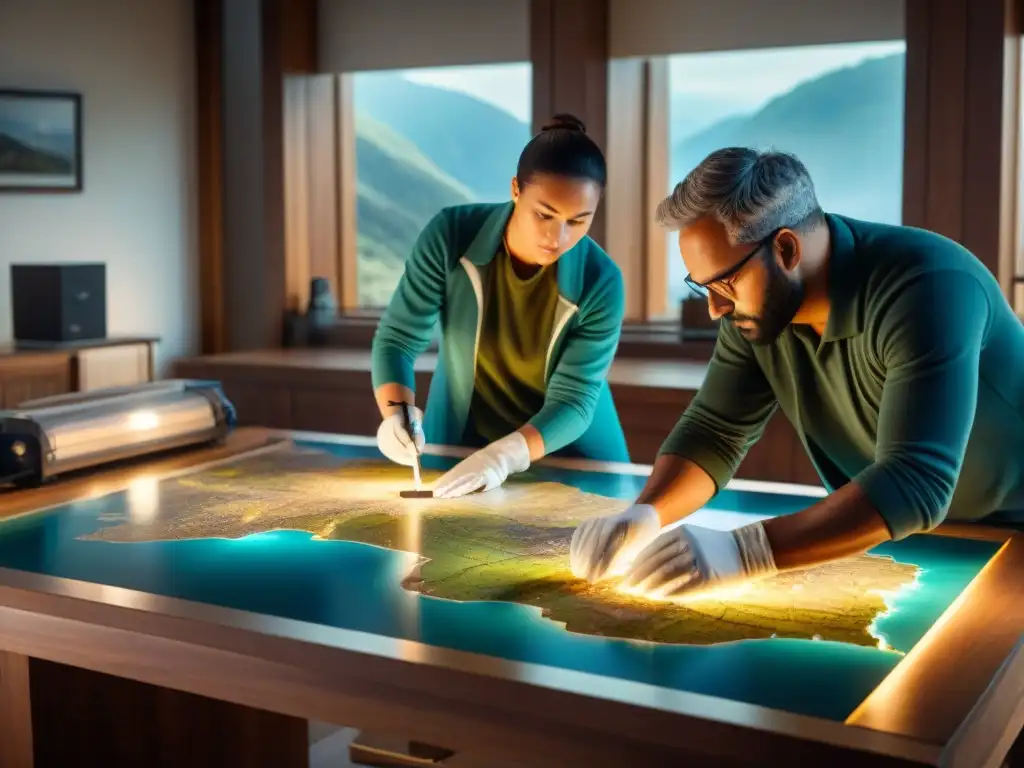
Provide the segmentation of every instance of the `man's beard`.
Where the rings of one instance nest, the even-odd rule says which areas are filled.
[[[763,309],[758,316],[731,314],[727,318],[733,322],[743,321],[750,324],[750,328],[736,327],[745,338],[754,345],[768,345],[773,344],[793,320],[804,298],[804,287],[801,281],[789,277],[775,262],[768,262],[769,277]]]

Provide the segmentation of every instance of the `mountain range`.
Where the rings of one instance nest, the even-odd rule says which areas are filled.
[[[419,231],[440,207],[466,202],[507,200],[519,153],[531,135],[529,126],[505,111],[465,94],[409,81],[394,73],[365,73],[356,80],[359,261],[360,303],[369,307],[386,305]],[[904,55],[896,54],[838,69],[804,82],[748,114],[728,114],[725,106],[712,104],[704,111],[698,102],[677,98],[673,105],[672,185],[713,150],[725,146],[771,147],[796,153],[809,168],[824,208],[859,218],[899,222],[902,197]],[[678,255],[670,264],[670,295],[684,293]],[[699,119],[686,121],[686,110],[701,109]]]
[[[5,135],[9,140],[15,141],[31,150],[35,150],[69,159],[73,159],[75,152],[75,136],[71,130],[64,130],[54,127],[44,130],[37,125],[30,122],[0,115],[0,135]]]
[[[0,174],[53,175],[66,175],[74,170],[72,161],[66,156],[53,151],[42,149],[15,138],[0,129]]]
[[[896,53],[832,71],[805,82],[771,100],[752,114],[729,116],[696,133],[686,135],[684,119],[677,122],[672,131],[684,136],[673,143],[671,154],[671,184],[677,183],[711,151],[725,146],[743,146],[792,152],[805,164],[813,180],[818,199],[826,211],[846,214],[855,218],[898,224],[902,217],[902,199],[905,55]],[[669,254],[669,297],[689,298],[682,259],[674,251]]]
[[[506,111],[466,94],[446,89],[413,83],[397,75],[385,72],[360,74],[356,82],[354,97],[357,114],[365,114],[386,125],[409,140],[449,176],[471,190],[478,202],[499,202],[509,199],[511,182],[521,150],[530,139],[530,127]]]
[[[875,59],[833,71],[799,85],[765,104],[754,114],[728,117],[676,142],[672,148],[671,181],[678,182],[711,151],[726,146],[747,146],[795,152],[809,169],[821,202],[827,209],[865,219],[899,222],[902,202],[902,171],[905,56],[898,54]]]

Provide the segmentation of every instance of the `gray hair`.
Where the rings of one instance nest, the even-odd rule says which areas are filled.
[[[821,211],[810,175],[802,162],[793,155],[774,151],[760,152],[750,148],[730,147],[713,152],[691,171],[657,207],[656,216],[660,224],[671,231],[676,231],[708,215],[712,216],[723,224],[732,244],[757,242],[783,226],[798,229],[821,216]]]

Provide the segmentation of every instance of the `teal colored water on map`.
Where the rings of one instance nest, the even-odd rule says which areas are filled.
[[[307,532],[277,531],[236,539],[185,540],[123,544],[81,539],[125,513],[126,494],[118,493],[15,519],[0,525],[0,566],[135,590],[341,628],[419,641],[427,644],[717,696],[842,721],[903,658],[897,653],[849,644],[793,639],[752,640],[709,646],[659,645],[573,634],[542,618],[536,610],[515,603],[445,601],[409,592],[400,586],[405,567],[402,554],[360,543],[316,540]],[[923,569],[915,588],[903,591],[891,612],[875,625],[894,647],[911,649],[998,549],[997,543],[936,537],[913,537],[872,550]],[[536,478],[562,482],[596,494],[631,500],[644,482],[641,477],[542,468],[531,471]],[[793,512],[809,505],[814,499],[727,490],[714,499],[708,509],[763,516]],[[375,449],[303,442],[302,446],[353,458],[379,458]],[[429,456],[424,466],[444,469],[453,462]]]

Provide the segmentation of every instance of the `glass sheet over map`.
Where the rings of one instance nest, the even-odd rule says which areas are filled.
[[[615,579],[595,585],[574,578],[569,570],[568,550],[573,530],[583,518],[624,510],[628,501],[585,492],[569,484],[523,476],[511,479],[503,489],[453,500],[403,499],[398,494],[411,486],[411,470],[382,460],[347,460],[330,452],[291,446],[160,482],[159,502],[149,514],[130,509],[122,516],[107,517],[107,525],[81,538],[111,542],[143,542],[206,539],[236,539],[275,530],[306,531],[321,539],[359,542],[408,554],[404,588],[434,597],[466,602],[483,601],[511,602],[539,608],[543,616],[575,633],[657,643],[703,645],[770,637],[824,640],[886,649],[890,645],[875,624],[917,582],[919,566],[874,553],[799,572],[789,573],[737,590],[679,603],[657,602],[619,592]],[[439,472],[427,470],[423,481],[431,482]],[[129,492],[129,505],[146,503],[139,493],[133,503]]]

